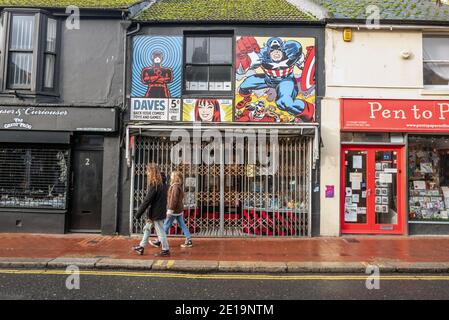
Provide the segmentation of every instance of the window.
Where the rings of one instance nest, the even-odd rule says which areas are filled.
[[[19,11],[13,11],[5,10],[2,17],[3,23],[3,34],[1,37],[5,43],[5,50],[6,54],[3,63],[5,68],[4,77],[5,80],[2,85],[2,91],[28,91],[35,94],[56,93],[56,75],[58,59],[58,31],[59,25],[57,20],[40,11],[29,10]]]
[[[449,37],[437,35],[425,35],[423,39],[423,55],[424,77],[424,86],[449,86]]]
[[[44,89],[54,89],[54,79],[56,60],[56,49],[57,21],[53,19],[47,19],[47,34],[44,54],[45,58],[44,81]]]
[[[185,77],[185,91],[191,93],[206,92],[230,92],[232,89],[232,37],[228,36],[186,36],[186,54]]]
[[[8,80],[8,86],[12,89],[18,88],[31,89],[31,85],[33,66],[34,35],[34,31],[35,19],[34,15],[13,15],[12,17],[9,47]]]
[[[0,207],[15,208],[43,208],[66,209],[67,200],[68,180],[69,150],[60,149],[16,148],[0,147]]]
[[[411,221],[434,221],[449,222],[449,139],[445,136],[427,136],[409,136],[408,161],[409,165],[408,171],[409,173],[409,217]]]

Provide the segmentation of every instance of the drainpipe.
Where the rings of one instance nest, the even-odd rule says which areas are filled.
[[[140,23],[137,23],[136,29],[129,31],[125,33],[124,42],[124,57],[123,80],[123,103],[122,118],[126,109],[127,97],[126,87],[127,82],[126,80],[128,68],[128,61],[129,61],[127,53],[128,42],[128,38],[134,34],[138,33],[140,31],[141,27]],[[129,130],[130,129],[126,128],[126,140],[125,144],[126,148],[125,154],[125,158],[127,162],[129,168],[130,157],[129,152]]]
[[[127,98],[126,93],[126,79],[128,67],[127,47],[128,45],[128,37],[140,31],[141,27],[140,23],[137,23],[137,26],[135,30],[129,31],[126,32],[124,38],[124,51],[123,49],[124,57],[123,80],[123,111],[126,110],[126,102]]]

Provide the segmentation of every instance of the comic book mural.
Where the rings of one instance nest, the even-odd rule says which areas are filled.
[[[132,90],[131,91],[131,120],[164,121],[170,120],[175,121],[180,121],[180,112],[182,80],[182,44],[183,42],[182,37],[164,36],[135,36],[133,40]]]
[[[315,38],[260,37],[243,36],[236,39],[236,95],[235,122],[284,122],[298,123],[314,121],[316,96],[315,89]]]
[[[233,102],[229,99],[217,99],[204,98],[200,99],[183,99],[183,121],[202,122],[232,122]]]

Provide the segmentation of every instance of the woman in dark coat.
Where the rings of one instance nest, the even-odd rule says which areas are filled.
[[[143,201],[136,214],[136,218],[138,219],[147,211],[147,217],[146,224],[144,228],[144,235],[140,245],[133,247],[133,250],[142,255],[150,237],[152,226],[154,225],[158,239],[162,246],[162,251],[154,256],[169,256],[170,254],[169,247],[166,234],[164,230],[164,221],[166,217],[167,203],[167,186],[165,182],[158,167],[152,164],[148,164],[147,169],[147,176],[148,182],[147,193]]]

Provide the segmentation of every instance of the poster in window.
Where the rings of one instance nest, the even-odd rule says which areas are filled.
[[[135,36],[133,40],[132,88],[131,89],[131,120],[162,121],[166,121],[180,118],[180,104],[182,80],[182,65],[183,61],[182,54],[182,37],[168,36]]]
[[[357,211],[358,205],[356,204],[346,204],[345,207],[345,222],[357,222]]]
[[[203,98],[199,99],[183,99],[183,121],[216,123],[221,122],[232,122],[232,113],[233,109],[232,100],[228,99],[216,99]]]
[[[316,99],[315,86],[315,38],[263,37],[241,36],[236,38],[236,102],[235,119],[239,122],[258,122],[307,123],[315,121],[315,103]]]

